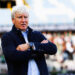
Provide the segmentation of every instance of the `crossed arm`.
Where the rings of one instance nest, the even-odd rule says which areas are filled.
[[[5,56],[6,60],[10,61],[8,60],[13,61],[17,61],[15,62],[19,61],[22,61],[27,60],[32,58],[36,58],[38,55],[35,53],[41,54],[39,55],[44,54],[50,54],[51,55],[56,53],[57,52],[57,48],[56,45],[47,40],[40,34],[39,35],[41,36],[37,37],[40,38],[41,42],[40,43],[38,39],[37,39],[38,41],[33,42],[36,49],[36,50],[31,51],[33,50],[29,50],[30,47],[28,43],[18,45],[17,48],[14,42],[12,37],[10,35],[6,34],[2,37],[1,41],[2,39],[2,46],[3,52]]]
[[[27,51],[30,47],[29,43],[24,43],[26,44],[21,44],[17,46],[16,50],[21,51]],[[43,40],[41,43],[43,44],[48,43],[48,40]]]

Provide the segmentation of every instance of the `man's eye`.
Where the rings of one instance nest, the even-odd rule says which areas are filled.
[[[29,18],[26,16],[24,16],[24,18]]]
[[[20,15],[18,18],[22,18]]]

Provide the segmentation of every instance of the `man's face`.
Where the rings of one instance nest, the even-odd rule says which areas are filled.
[[[27,29],[28,25],[29,18],[28,20],[29,15],[25,12],[26,13],[16,13],[14,19],[13,17],[12,21],[16,28],[21,30],[24,31]]]

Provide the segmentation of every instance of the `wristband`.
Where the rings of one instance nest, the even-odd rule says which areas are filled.
[[[34,44],[33,42],[30,42],[29,45],[32,50],[33,50]]]

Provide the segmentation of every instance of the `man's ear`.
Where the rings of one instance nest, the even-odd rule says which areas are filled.
[[[14,25],[14,18],[12,18],[12,21]]]

